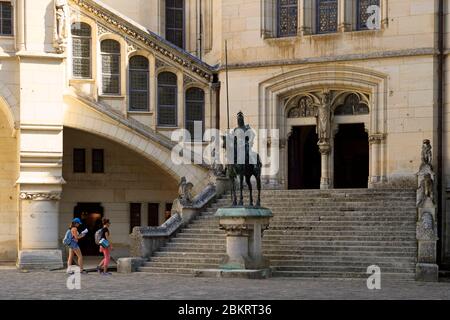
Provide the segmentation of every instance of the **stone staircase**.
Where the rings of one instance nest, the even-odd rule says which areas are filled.
[[[263,250],[266,257],[270,259],[274,277],[367,278],[367,266],[376,265],[381,268],[382,279],[391,278],[402,280],[414,280],[417,249],[415,234],[416,211],[414,191],[390,190],[381,189],[371,190],[334,190],[324,191],[316,190],[282,191],[271,190],[263,191],[263,205],[273,210],[274,215],[269,230],[265,231],[263,241]],[[216,269],[225,253],[225,232],[218,229],[218,221],[214,214],[217,208],[230,205],[230,195],[216,202],[156,253],[139,271],[157,274],[168,274],[195,275],[198,269]]]

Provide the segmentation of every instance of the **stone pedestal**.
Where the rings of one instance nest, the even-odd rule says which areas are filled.
[[[249,278],[255,278],[257,273],[263,277],[267,277],[270,275],[269,262],[262,254],[262,235],[264,230],[268,228],[270,219],[273,215],[271,211],[265,208],[243,207],[231,207],[229,208],[219,208],[216,214],[219,218],[220,227],[227,232],[227,255],[219,267],[223,272],[228,271],[227,276],[235,275],[237,277],[242,277],[247,274]]]
[[[22,192],[20,196],[21,198],[21,249],[18,256],[17,266],[22,269],[58,269],[63,267],[62,254],[59,244],[58,237],[59,206],[60,192]]]
[[[230,179],[226,177],[216,177],[215,181],[216,191],[217,196],[219,197],[226,193],[229,189],[230,191]]]

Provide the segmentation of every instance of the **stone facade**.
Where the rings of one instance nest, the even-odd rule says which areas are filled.
[[[184,49],[177,48],[163,39],[166,35],[165,0],[104,0],[100,2],[89,0],[70,0],[64,10],[64,19],[58,16],[59,4],[52,0],[11,0],[14,22],[12,35],[0,37],[0,160],[0,261],[15,260],[20,251],[41,250],[59,250],[64,228],[72,217],[74,204],[82,202],[102,202],[108,216],[114,221],[113,232],[118,243],[127,245],[129,206],[132,201],[166,203],[177,196],[176,183],[184,175],[194,186],[194,193],[198,194],[208,185],[208,170],[202,165],[176,166],[170,162],[171,136],[173,130],[186,127],[187,91],[193,87],[204,92],[204,127],[225,129],[227,125],[224,41],[228,43],[230,115],[244,110],[248,124],[254,129],[278,129],[280,137],[280,171],[264,177],[265,187],[289,189],[289,142],[296,127],[317,126],[321,144],[315,148],[321,159],[319,188],[336,188],[336,141],[342,124],[363,124],[368,144],[368,164],[367,187],[399,186],[414,187],[415,175],[421,160],[416,148],[425,139],[430,139],[436,150],[438,137],[437,112],[437,4],[408,0],[380,1],[380,26],[375,30],[358,30],[353,1],[337,1],[337,31],[319,35],[314,19],[315,1],[298,0],[297,31],[290,37],[278,37],[275,0],[228,1],[224,0],[184,1]],[[72,148],[104,148],[111,171],[103,175],[88,175],[78,179],[71,170]],[[133,112],[130,106],[130,59],[135,56],[145,57],[148,62],[148,109]],[[159,75],[168,72],[174,74],[176,124],[172,126],[160,126]],[[89,78],[74,77],[77,54],[73,49],[74,37],[70,31],[75,22],[89,25]],[[115,40],[120,46],[118,53],[117,94],[103,94],[104,86],[101,42]],[[339,115],[338,110],[351,95],[367,106],[368,112]],[[446,236],[449,220],[444,213],[438,213],[442,221],[443,257],[450,257],[450,237]],[[450,189],[449,151],[444,151],[443,194]],[[304,96],[311,100],[310,112],[302,116],[294,116]],[[447,150],[449,130],[445,129],[443,150]],[[124,181],[132,181],[132,189],[125,188]],[[55,39],[60,41],[66,48],[55,46]],[[161,206],[159,222],[164,222]],[[58,27],[62,20],[66,29]]]

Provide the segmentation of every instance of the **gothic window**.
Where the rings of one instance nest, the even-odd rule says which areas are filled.
[[[289,110],[288,114],[288,118],[300,118],[315,117],[316,115],[316,111],[313,105],[313,102],[310,97],[304,97],[300,98],[296,104]]]
[[[149,111],[149,62],[147,58],[142,56],[134,56],[130,58],[129,65],[129,111]]]
[[[120,72],[121,68],[120,63],[121,58],[120,49],[120,45],[118,41],[108,39],[101,42],[102,69],[102,94],[120,94]]]
[[[298,13],[298,0],[278,0],[278,37],[282,37],[295,36],[297,35]]]
[[[177,76],[170,72],[161,72],[158,77],[158,126],[177,126]]]
[[[369,108],[366,103],[362,102],[360,98],[357,94],[351,94],[345,99],[344,104],[343,104],[337,107],[334,112],[335,115],[366,115],[370,113]]]
[[[317,0],[316,5],[316,33],[321,34],[328,33],[332,33],[337,31],[338,17],[338,0]]]
[[[185,113],[186,119],[186,128],[190,133],[192,140],[203,140],[204,124],[204,115],[205,95],[203,90],[199,88],[191,88],[186,91],[186,109]],[[202,136],[199,137],[195,136],[195,132],[194,128],[195,122],[200,122],[202,127],[201,132]]]
[[[71,30],[72,36],[73,73],[74,78],[91,78],[91,28],[88,24],[84,23],[77,23],[72,24]]]
[[[366,30],[368,29],[367,22],[369,19],[373,14],[373,12],[369,11],[369,13],[367,12],[369,7],[374,5],[380,7],[380,0],[358,0],[357,3],[357,29],[360,30]]]
[[[11,2],[1,1],[0,4],[0,35],[4,35],[9,36],[13,34],[13,11],[12,7]]]
[[[181,48],[184,48],[184,0],[166,0],[166,22],[165,20],[166,28],[166,40],[172,43]]]

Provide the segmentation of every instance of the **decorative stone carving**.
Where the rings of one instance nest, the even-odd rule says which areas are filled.
[[[135,44],[129,41],[127,41],[127,49],[128,53],[132,52],[137,50],[138,48]]]
[[[97,24],[98,34],[99,36],[107,33],[112,33],[112,31],[107,28],[103,25],[101,24]]]
[[[294,107],[291,107],[291,108],[288,113],[288,118],[298,118],[311,117],[315,117],[317,112],[315,106],[314,108],[313,102],[311,98],[307,96],[305,96],[300,98]]]
[[[432,149],[431,144],[429,140],[424,140],[422,145],[421,162],[419,173],[417,174],[418,178],[417,202],[417,206],[421,208],[427,199],[431,200],[433,204],[435,203],[434,192],[434,187],[435,175],[433,171],[432,162]]]
[[[423,142],[421,158],[422,161],[421,166],[425,166],[428,165],[432,170],[432,149],[431,145],[430,140],[427,139],[423,141]]]
[[[186,75],[184,75],[183,80],[184,86],[186,86],[190,84],[191,83],[197,82],[194,79]]]
[[[55,23],[54,42],[54,46],[57,52],[57,53],[61,54],[65,52],[67,45],[67,41],[68,33],[67,28],[68,6],[67,0],[55,0]]]
[[[127,37],[132,38],[147,48],[157,52],[178,64],[182,67],[188,69],[192,72],[197,74],[201,77],[209,82],[213,82],[213,73],[207,65],[189,55],[166,44],[155,34],[148,32],[143,32],[128,22],[115,15],[94,1],[90,0],[72,0],[73,3],[89,13],[94,17],[100,21],[102,21]]]
[[[416,238],[419,240],[429,240],[436,241],[438,240],[437,233],[437,227],[432,214],[426,211],[422,213],[422,214],[418,224],[417,223]]]
[[[321,98],[321,103],[318,108],[317,119],[317,128],[319,139],[320,144],[328,143],[330,138],[331,132],[331,115],[330,111],[332,94],[330,91],[324,91]]]
[[[21,192],[20,195],[20,199],[22,200],[43,201],[57,201],[61,200],[61,192],[47,192],[49,193],[43,192]]]
[[[155,64],[157,69],[160,68],[167,66],[169,65],[163,61],[159,59],[156,59],[156,60]]]
[[[418,243],[418,255],[416,269],[416,279],[422,281],[437,281],[439,269],[436,263],[437,257],[437,242],[436,209],[434,198],[434,188],[435,174],[432,165],[432,148],[429,140],[424,140],[422,146],[420,170],[417,174],[417,208],[418,212],[417,217],[416,236]]]
[[[374,144],[378,144],[382,143],[385,139],[385,135],[380,133],[376,134],[373,134],[369,136],[369,143],[370,145]]]

